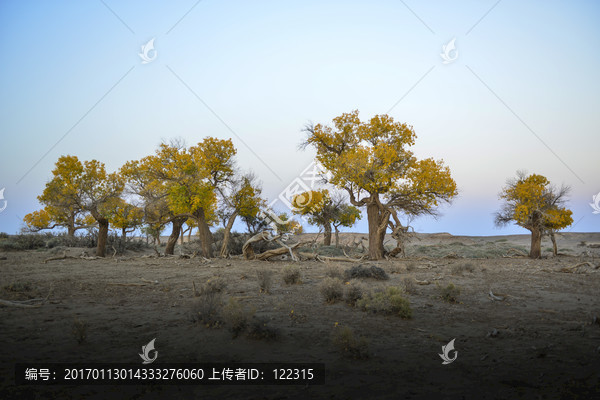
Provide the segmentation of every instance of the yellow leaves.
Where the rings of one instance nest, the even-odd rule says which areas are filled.
[[[519,179],[509,183],[500,194],[499,198],[506,201],[509,212],[507,217],[513,220],[519,225],[528,229],[537,228],[556,230],[565,228],[573,223],[572,215],[572,211],[565,208],[561,207],[556,204],[556,195],[550,185],[549,181],[546,177],[536,174],[532,174],[528,176],[519,175]]]
[[[31,230],[36,231],[49,228],[52,224],[53,221],[51,215],[44,209],[41,210],[32,212],[26,215],[23,219],[27,227]]]
[[[330,199],[329,193],[327,189],[316,190],[318,191],[313,190],[301,193],[293,197],[292,202],[293,212],[301,215],[314,214],[319,213]]]

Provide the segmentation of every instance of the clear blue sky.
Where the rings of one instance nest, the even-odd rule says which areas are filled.
[[[570,208],[574,211],[575,231],[599,231],[600,217],[588,204],[600,189],[598,155],[600,147],[600,3],[593,1],[418,1],[193,1],[162,2],[105,0],[101,1],[3,1],[0,5],[0,129],[1,133],[0,188],[5,188],[6,209],[0,213],[0,231],[18,232],[24,215],[39,208],[37,200],[58,156],[66,154],[103,161],[113,171],[126,161],[150,154],[163,139],[182,137],[191,145],[208,136],[234,139],[240,168],[254,171],[262,180],[265,194],[272,200],[313,160],[314,152],[298,150],[302,126],[309,121],[327,123],[343,112],[359,109],[363,118],[387,112],[397,120],[413,125],[418,136],[415,152],[421,157],[443,158],[452,171],[461,194],[437,221],[422,219],[413,222],[418,231],[478,235],[527,233],[518,227],[495,229],[492,215],[500,205],[497,195],[506,180],[520,168],[547,176],[554,183],[571,185]],[[142,45],[155,37],[155,60],[145,65],[138,55]],[[442,46],[456,37],[457,60],[443,65]],[[354,230],[367,231],[364,221]]]

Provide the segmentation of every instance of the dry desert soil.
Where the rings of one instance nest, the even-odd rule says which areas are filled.
[[[543,399],[600,398],[600,248],[600,233],[566,233],[558,235],[559,256],[551,257],[549,241],[542,244],[544,259],[533,260],[519,254],[529,246],[529,236],[464,237],[445,234],[420,234],[407,246],[407,257],[378,261],[248,261],[238,258],[205,260],[199,257],[155,257],[153,249],[98,259],[76,259],[83,249],[49,249],[0,253],[0,299],[10,302],[0,306],[0,399],[157,399],[164,398],[201,399]],[[24,362],[131,363],[141,365],[140,348],[154,338],[158,356],[154,366],[163,363],[244,362],[291,362],[324,363],[326,372],[324,385],[259,386],[153,385],[65,385],[43,386],[15,385],[15,363]],[[327,303],[320,290],[323,280],[340,273],[343,288],[358,285],[367,293],[391,286],[400,288],[410,303],[412,318],[366,311],[343,300]],[[218,293],[211,299],[228,304],[233,297],[246,314],[262,325],[264,331],[242,331],[234,338],[231,320],[216,314],[211,327],[198,318],[207,297],[197,295],[209,282]],[[356,265],[381,267],[389,276],[388,281],[369,278],[349,279],[343,272]],[[455,338],[456,360],[444,366],[439,354],[449,341]],[[295,265],[300,271],[300,283],[286,284],[283,278],[288,266]],[[352,330],[356,342],[344,345],[334,338],[346,327]],[[454,303],[446,300],[442,289],[451,283],[461,289]],[[268,292],[259,290],[259,271],[270,271],[271,283]],[[64,251],[75,258],[43,261]],[[342,243],[348,243],[364,235],[342,234]],[[25,308],[13,304],[40,305]]]

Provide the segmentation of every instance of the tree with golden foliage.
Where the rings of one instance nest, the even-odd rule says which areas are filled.
[[[59,227],[63,227],[67,229],[67,234],[73,238],[77,230],[91,227],[95,222],[85,211],[78,206],[74,200],[75,191],[77,186],[77,182],[81,175],[83,166],[75,156],[61,156],[57,161],[52,172],[53,178],[47,183],[42,195],[38,196],[38,200],[45,208],[25,215],[24,220],[27,231],[35,232],[46,229],[50,230]]]
[[[98,237],[97,256],[104,257],[111,213],[111,205],[121,194],[124,184],[120,176],[115,173],[107,173],[104,164],[96,160],[86,161],[82,164],[76,156],[61,156],[58,160],[52,173],[53,177],[46,185],[43,193],[39,198],[40,202],[46,205],[45,210],[50,210],[51,219],[60,214],[66,219],[69,233],[73,232],[73,216],[89,213],[98,224]]]
[[[553,243],[553,253],[558,254],[554,232],[569,226],[573,223],[572,211],[564,207],[570,188],[564,185],[559,188],[552,186],[546,177],[536,174],[526,175],[525,171],[518,171],[516,179],[510,179],[500,193],[499,198],[504,201],[502,209],[495,214],[495,224],[501,227],[513,222],[531,232],[530,258],[541,258],[541,240],[544,234],[549,234]]]
[[[110,222],[113,228],[120,229],[121,231],[121,248],[124,249],[127,233],[132,233],[143,224],[144,218],[144,213],[143,209],[120,198],[116,198],[110,206],[111,219]]]
[[[360,212],[356,207],[346,204],[340,196],[332,197],[327,189],[320,189],[303,192],[293,197],[292,202],[292,213],[300,215],[307,216],[310,224],[319,226],[324,232],[324,246],[331,246],[332,226],[335,228],[336,244],[337,248],[339,245],[339,226],[351,227],[361,216]]]
[[[435,215],[437,206],[442,202],[450,202],[457,194],[456,182],[452,179],[448,166],[444,166],[443,161],[430,158],[418,160],[408,148],[415,144],[416,135],[412,127],[395,121],[387,115],[377,115],[366,122],[362,122],[356,110],[333,119],[333,127],[318,124],[305,126],[307,138],[302,147],[312,146],[317,152],[316,158],[331,174],[328,182],[348,192],[351,204],[357,207],[366,207],[369,233],[369,257],[374,260],[383,258],[385,251],[383,243],[387,229],[401,229],[398,213],[415,216],[426,214]]]
[[[223,204],[221,208],[220,215],[224,221],[224,235],[220,251],[220,257],[227,257],[231,230],[235,221],[238,216],[249,219],[254,218],[258,215],[260,209],[266,205],[266,201],[261,196],[262,189],[253,174],[249,173],[239,177],[232,178],[228,190],[220,190]]]
[[[225,140],[208,137],[195,146],[187,148],[184,143],[176,141],[161,144],[154,155],[148,156],[139,161],[128,162],[121,170],[123,175],[127,177],[131,190],[144,199],[146,209],[162,210],[154,214],[165,219],[172,224],[172,232],[167,243],[165,254],[172,254],[183,225],[189,218],[193,218],[196,222],[204,256],[212,258],[212,234],[209,227],[217,220],[216,212],[217,204],[217,190],[230,181],[233,175],[234,159],[236,152],[231,139]]]

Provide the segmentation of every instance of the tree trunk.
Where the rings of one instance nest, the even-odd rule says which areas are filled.
[[[556,256],[558,255],[557,245],[555,235],[553,230],[551,230],[550,233],[550,238],[552,242],[553,246],[553,255]]]
[[[228,245],[230,238],[230,232],[237,216],[237,211],[236,210],[230,217],[225,227],[223,240],[222,245],[220,252],[220,257],[223,258],[227,257],[228,249]]]
[[[76,230],[75,227],[75,215],[73,214],[69,216],[68,225],[67,230],[68,228],[68,236],[70,237],[74,237],[75,235]]]
[[[183,227],[180,227],[180,245],[183,246],[184,242],[184,232]]]
[[[376,203],[372,203],[367,205],[367,211],[369,235],[369,258],[372,260],[379,260],[383,258],[384,250],[383,243],[383,239],[385,235],[385,230],[383,230],[383,236],[379,230],[381,216],[380,211]]]
[[[165,255],[174,255],[174,248],[176,244],[179,237],[180,231],[182,226],[185,221],[185,218],[175,218],[172,222],[172,231],[170,236],[167,242],[165,250]]]
[[[536,259],[541,258],[541,245],[542,233],[540,229],[538,228],[533,228],[531,231],[531,239],[530,258]]]
[[[198,230],[199,238],[201,242],[202,249],[204,257],[208,258],[212,258],[212,246],[213,238],[208,225],[206,221],[205,214],[202,208],[197,214]]]
[[[122,228],[121,243],[121,250],[123,251],[125,250],[126,236],[126,228]]]
[[[107,239],[109,226],[109,219],[101,218],[97,220],[99,225],[98,228],[98,237],[97,250],[96,255],[99,257],[105,257]]]
[[[330,223],[325,223],[324,226],[324,246],[329,246],[331,245],[331,241],[332,231]]]
[[[335,232],[335,247],[337,248],[341,247],[339,245],[339,230],[337,226],[334,226]]]

